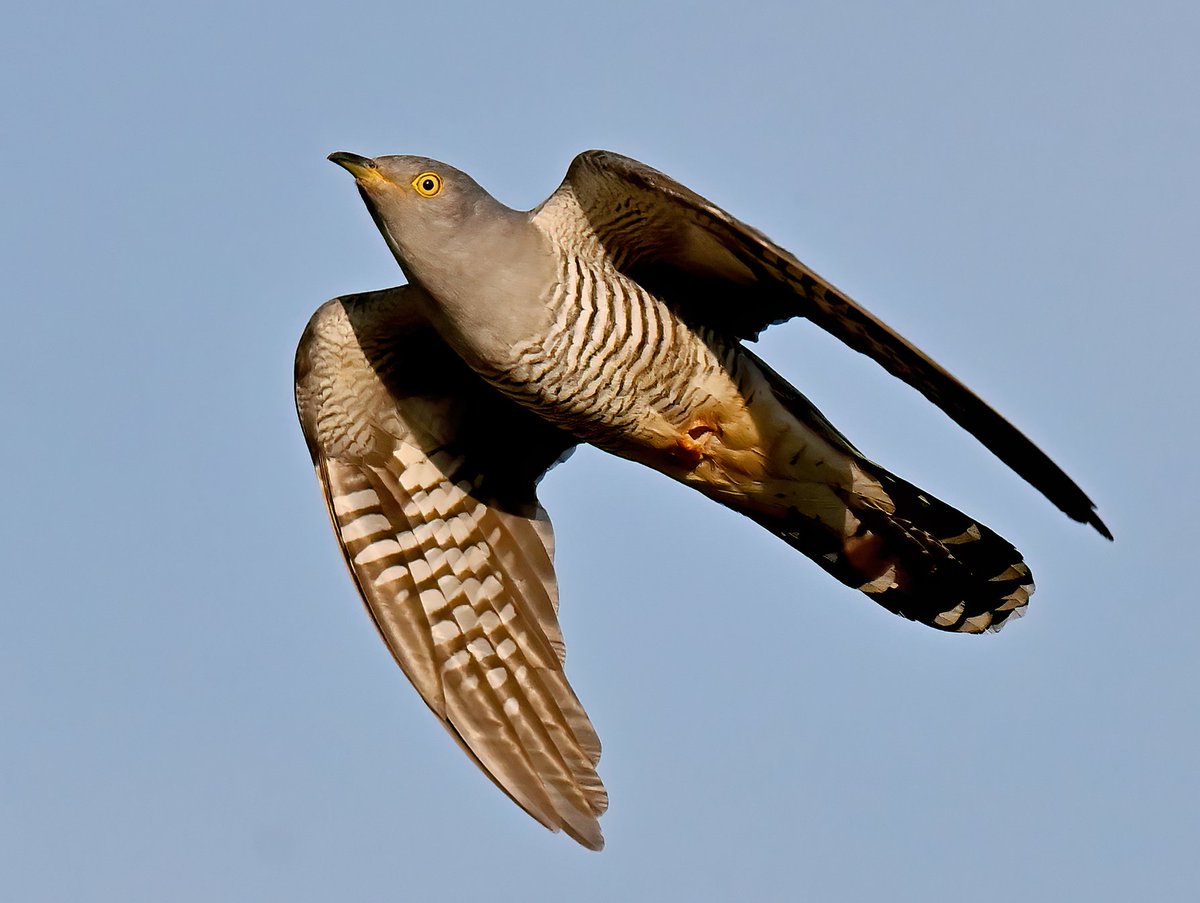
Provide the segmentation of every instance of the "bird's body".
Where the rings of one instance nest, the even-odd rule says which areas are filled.
[[[580,441],[657,469],[753,519],[892,611],[944,630],[979,633],[1022,611],[1034,587],[1019,553],[990,530],[867,460],[800,394],[743,345],[763,327],[793,315],[810,316],[921,390],[1071,514],[1107,534],[1084,494],[1030,442],[924,355],[765,238],[659,173],[616,155],[591,152],[578,157],[562,186],[541,206],[525,213],[502,206],[459,170],[425,158],[332,156],[355,175],[372,214],[410,281],[410,286],[330,302],[314,317],[298,351],[296,400],[347,562],[381,633],[422,696],[489,776],[537,819],[598,848],[597,817],[608,803],[595,772],[599,742],[562,673],[549,523],[535,498],[536,481]]]
[[[747,504],[766,513],[797,502],[797,490],[810,498],[810,513],[832,526],[843,528],[845,506],[830,499],[823,506],[816,500],[831,484],[850,490],[869,483],[849,455],[790,413],[773,392],[760,366],[741,344],[710,329],[694,328],[666,303],[618,271],[594,265],[562,248],[559,280],[549,288],[548,321],[542,331],[515,344],[501,365],[480,371],[484,378],[503,393],[590,444],[653,468],[727,503]]]
[[[800,422],[770,389],[770,380],[741,343],[714,329],[692,325],[680,312],[606,259],[594,233],[581,228],[582,218],[572,214],[573,199],[568,192],[527,214],[496,205],[496,229],[485,237],[490,246],[501,245],[500,261],[510,259],[514,248],[537,248],[540,267],[495,267],[492,255],[462,255],[427,275],[418,264],[409,264],[412,276],[436,299],[425,312],[455,352],[494,388],[583,441],[661,471],[724,502],[771,515],[799,505],[833,529],[852,531],[858,523],[830,487],[871,497],[886,505],[886,496],[864,472],[844,444],[817,425]],[[643,218],[628,210],[618,222],[635,233]]]

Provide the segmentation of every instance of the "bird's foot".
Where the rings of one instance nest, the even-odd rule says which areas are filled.
[[[671,455],[679,462],[690,468],[696,467],[705,456],[705,450],[712,436],[717,435],[717,428],[707,421],[697,420],[678,436],[675,443],[670,450]]]

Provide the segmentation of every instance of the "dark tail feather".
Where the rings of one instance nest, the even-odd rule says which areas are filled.
[[[848,495],[845,503],[859,521],[858,530],[851,536],[840,535],[816,521],[797,514],[781,519],[751,512],[753,519],[814,560],[840,581],[865,593],[889,611],[941,630],[968,633],[999,629],[1005,623],[1022,615],[1035,586],[1020,553],[999,535],[948,505],[872,464],[869,469],[891,497],[896,510],[888,514],[860,497]]]

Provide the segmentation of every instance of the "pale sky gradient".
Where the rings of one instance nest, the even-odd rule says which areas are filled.
[[[0,899],[16,901],[659,901],[1191,900],[1200,882],[1197,557],[1200,195],[1200,8],[1194,3],[692,3],[362,3],[8,4],[0,34],[4,433],[5,517],[0,520]],[[1096,499],[1116,543],[1069,521],[918,395],[803,322],[771,330],[758,348],[870,456],[995,528],[1025,552],[1040,586],[1026,618],[993,637],[944,636],[887,614],[754,525],[657,475],[586,449],[544,481],[543,497],[557,528],[568,673],[606,744],[600,770],[612,797],[600,856],[544,831],[484,780],[430,716],[380,644],[340,562],[291,404],[292,351],[309,314],[328,296],[396,284],[402,278],[345,174],[323,159],[331,151],[426,154],[465,168],[504,202],[529,208],[556,186],[573,154],[591,146],[621,151],[662,169],[771,235],[937,358],[1032,436]]]

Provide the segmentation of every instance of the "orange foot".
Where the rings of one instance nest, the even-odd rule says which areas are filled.
[[[704,457],[704,448],[707,443],[707,437],[716,432],[716,428],[708,422],[702,421],[696,421],[688,428],[686,432],[678,437],[674,445],[670,447],[669,452],[675,459],[689,468],[695,468]]]

